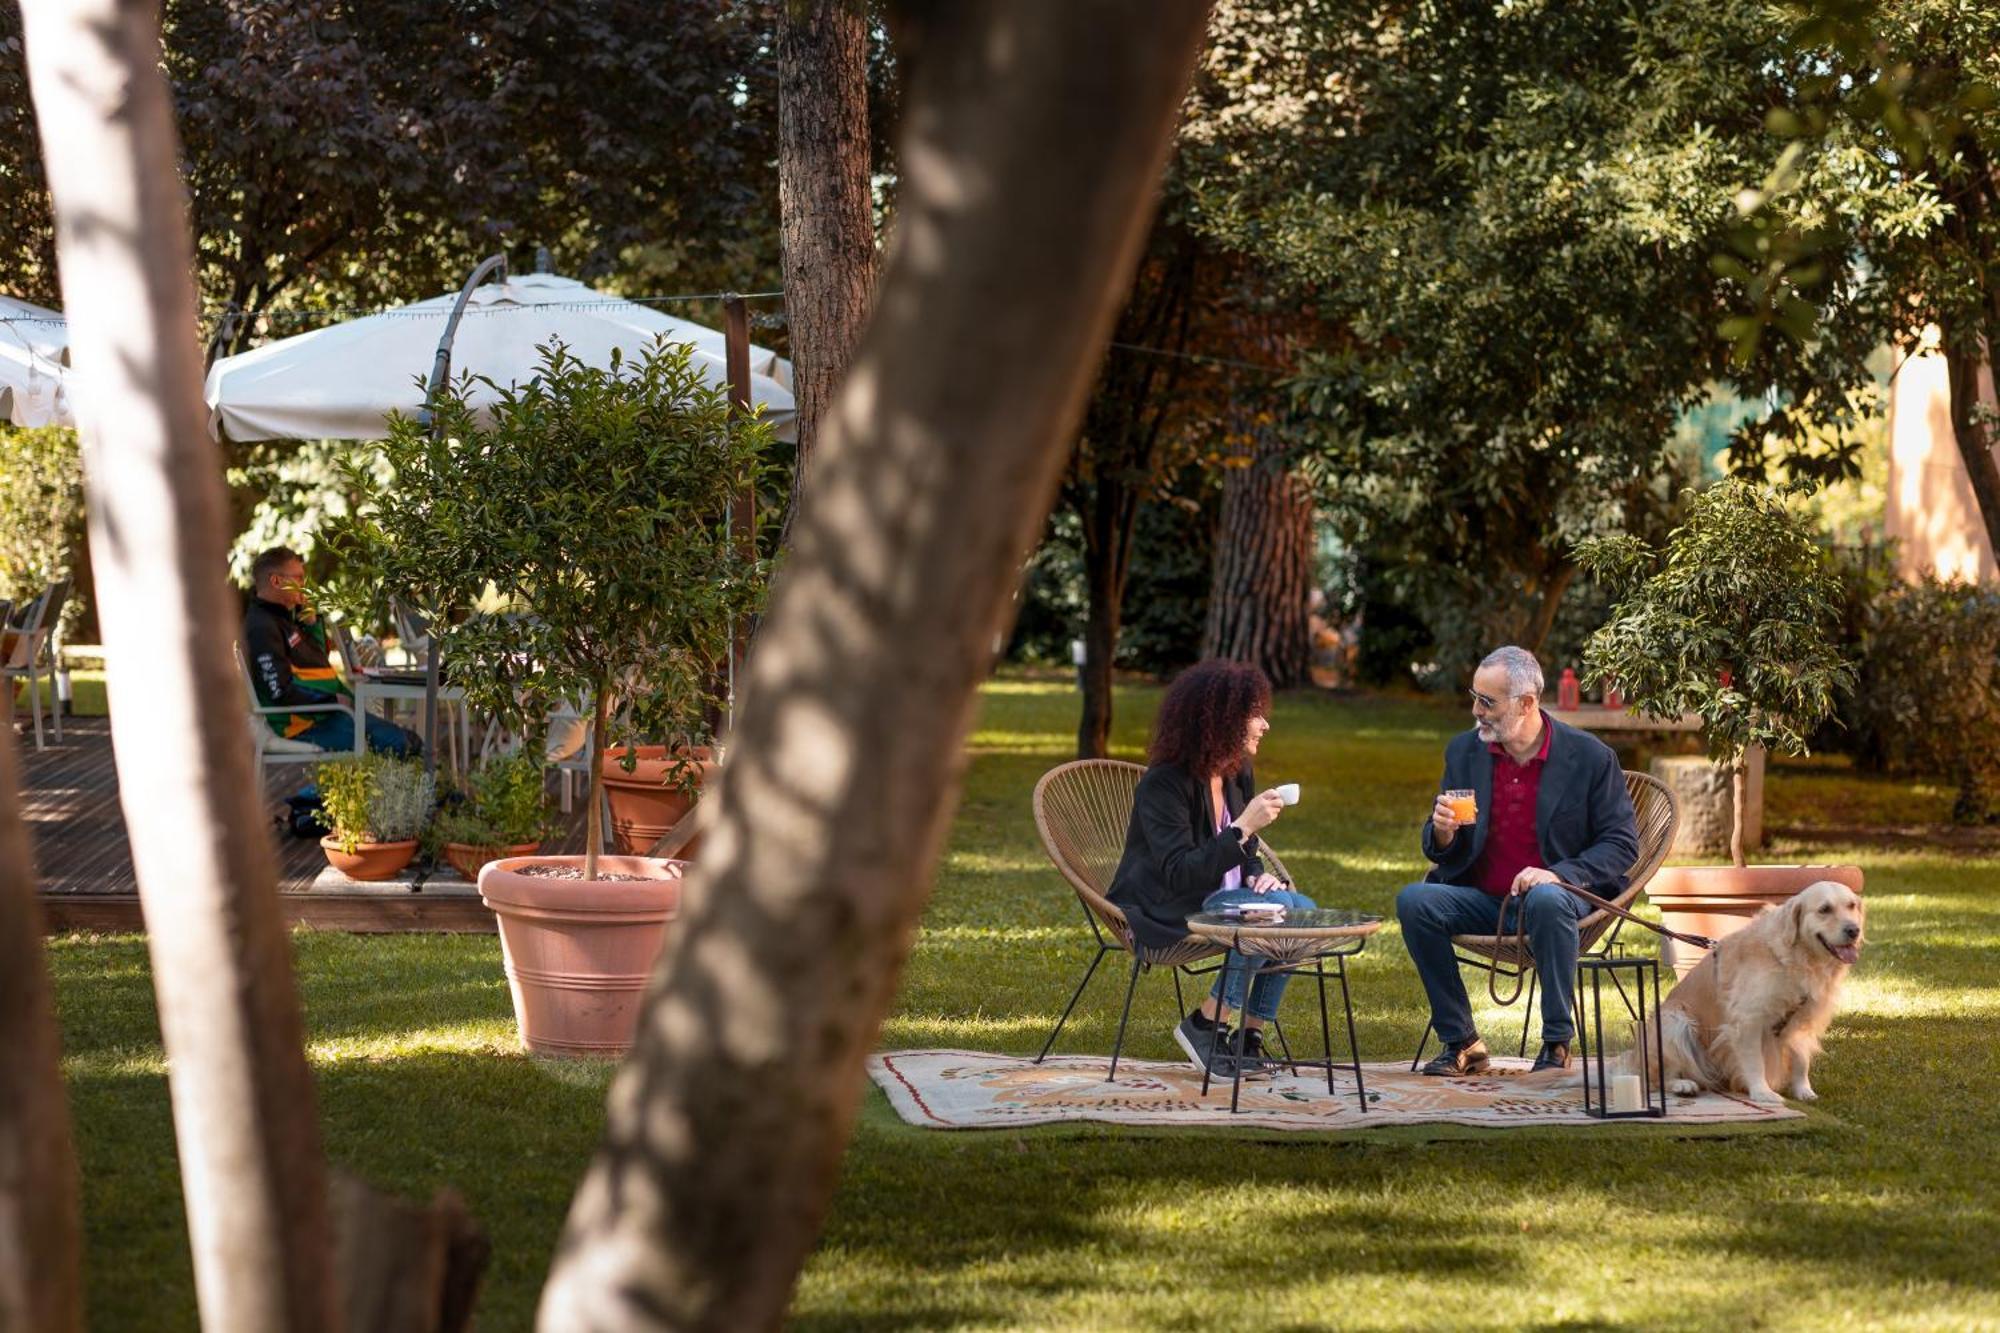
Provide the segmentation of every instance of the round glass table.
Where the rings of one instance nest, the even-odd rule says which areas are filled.
[[[1329,1095],[1335,1093],[1334,1076],[1336,1069],[1354,1074],[1358,1107],[1365,1113],[1368,1100],[1361,1068],[1345,960],[1361,952],[1383,923],[1382,917],[1334,908],[1288,909],[1280,919],[1231,911],[1198,913],[1187,919],[1189,933],[1232,950],[1224,962],[1225,987],[1230,971],[1239,967],[1263,973],[1311,971],[1317,985],[1324,1057],[1318,1060],[1298,1060],[1286,1049],[1281,1062],[1296,1071],[1300,1067],[1325,1069]],[[1329,960],[1340,990],[1351,1058],[1344,1064],[1333,1059],[1326,991]],[[1240,1059],[1234,1066],[1231,1099],[1232,1113],[1239,1108],[1242,1077]],[[1241,1056],[1243,1025],[1239,1018],[1236,1055]],[[1204,1069],[1203,1096],[1208,1092],[1210,1078]]]

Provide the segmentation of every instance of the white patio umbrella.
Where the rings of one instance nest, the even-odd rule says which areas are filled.
[[[58,312],[11,297],[0,296],[0,416],[16,426],[75,425],[71,395],[75,383],[66,364],[68,339],[66,324]]]
[[[425,407],[425,383],[457,293],[302,333],[214,363],[205,385],[212,433],[232,440],[381,438],[391,410],[415,417]],[[540,346],[558,340],[585,365],[608,366],[613,349],[634,360],[658,337],[694,346],[693,361],[714,384],[726,385],[724,334],[554,274],[532,273],[478,286],[471,291],[450,353],[453,379],[468,371],[503,386],[524,383],[536,373]],[[795,412],[788,364],[767,349],[751,347],[751,399],[787,438]],[[479,384],[471,398],[475,406],[493,400],[493,391]]]

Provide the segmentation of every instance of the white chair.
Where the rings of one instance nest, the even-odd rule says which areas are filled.
[[[0,683],[5,683],[9,693],[11,714],[12,681],[26,679],[32,717],[36,750],[44,750],[43,725],[43,703],[40,687],[43,676],[49,676],[52,692],[50,712],[55,739],[59,744],[63,740],[60,708],[53,697],[53,672],[43,670],[42,661],[51,630],[64,605],[70,585],[66,579],[49,584],[42,594],[28,604],[17,625],[6,628],[0,640],[7,647],[4,656],[0,656]],[[0,615],[0,626],[5,624],[4,615]]]
[[[246,690],[252,745],[257,768],[257,792],[261,795],[265,789],[265,769],[268,764],[315,764],[328,761],[351,760],[361,757],[352,747],[330,750],[301,739],[281,736],[272,729],[269,720],[274,717],[300,713],[354,712],[352,705],[344,703],[263,705],[258,699],[252,677],[238,645],[234,647],[235,658]]]

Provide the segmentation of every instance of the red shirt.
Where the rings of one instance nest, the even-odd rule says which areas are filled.
[[[1544,864],[1536,830],[1536,811],[1539,787],[1549,750],[1552,729],[1544,719],[1539,751],[1525,763],[1516,763],[1498,742],[1488,746],[1494,757],[1492,790],[1487,809],[1488,831],[1480,856],[1473,869],[1475,884],[1485,892],[1496,897],[1507,895],[1517,874],[1526,867]]]

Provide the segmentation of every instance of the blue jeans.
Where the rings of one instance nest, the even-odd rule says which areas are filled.
[[[1230,950],[1211,992],[1225,1009],[1245,1012],[1262,1021],[1275,1020],[1290,972],[1253,972],[1264,960]],[[1305,910],[1317,907],[1312,899],[1294,891],[1276,890],[1263,895],[1244,887],[1214,891],[1203,901],[1202,910],[1210,913],[1229,905],[1255,902],[1283,904],[1289,908]]]
[[[1493,935],[1502,901],[1474,887],[1429,883],[1407,884],[1398,894],[1396,908],[1406,946],[1426,990],[1437,1036],[1451,1046],[1468,1041],[1477,1035],[1468,998],[1450,939],[1457,934]],[[1508,903],[1505,932],[1511,934],[1523,919],[1542,993],[1543,1042],[1568,1042],[1574,1039],[1572,994],[1579,947],[1578,921],[1591,909],[1582,899],[1552,884],[1540,884]]]
[[[414,733],[371,713],[366,715],[366,742],[369,749],[401,758],[422,755],[422,740]],[[354,747],[354,720],[352,712],[332,712],[318,715],[318,720],[296,737],[330,751],[351,751]]]

